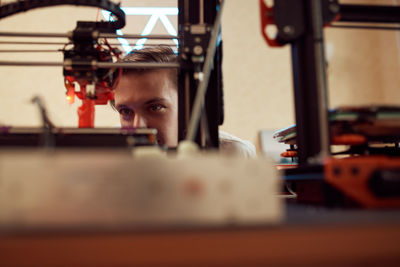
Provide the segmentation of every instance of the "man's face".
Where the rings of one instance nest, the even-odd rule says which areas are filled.
[[[171,80],[171,75],[169,70],[152,70],[141,73],[125,74],[121,76],[120,80],[115,89],[115,106],[120,115],[120,122],[122,127],[139,127],[154,128],[158,130],[158,144],[170,147],[177,147],[177,141],[178,125],[177,110],[178,106],[177,99],[177,90],[176,86]]]

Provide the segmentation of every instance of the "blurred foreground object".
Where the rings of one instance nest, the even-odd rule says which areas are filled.
[[[6,231],[36,229],[46,230],[59,229],[91,229],[98,227],[102,229],[132,229],[140,227],[192,226],[255,225],[274,224],[281,221],[283,213],[281,200],[277,196],[280,184],[277,174],[272,165],[265,160],[244,160],[240,158],[224,158],[211,154],[185,158],[149,157],[132,158],[129,153],[112,151],[101,153],[97,151],[69,151],[49,153],[35,151],[25,152],[11,151],[2,151],[0,155],[0,228]]]

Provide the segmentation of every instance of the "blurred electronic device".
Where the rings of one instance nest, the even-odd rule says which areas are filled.
[[[221,157],[217,154],[199,154],[191,157],[139,156],[134,157],[125,151],[78,150],[53,151],[1,150],[0,155],[0,231],[29,230],[108,229],[113,230],[134,228],[201,226],[208,227],[232,225],[243,226],[273,224],[280,222],[283,216],[282,201],[277,195],[281,182],[272,164],[264,159],[254,160],[244,160],[240,158]]]
[[[289,165],[290,169],[286,169],[286,180],[297,193],[298,201],[317,203],[323,202],[332,205],[359,205],[372,208],[393,207],[400,207],[400,107],[390,106],[366,106],[362,107],[346,107],[338,108],[329,112],[330,124],[330,146],[339,146],[336,152],[332,152],[332,157],[325,160],[323,166],[315,167],[313,171],[299,168],[293,168],[293,165]],[[284,157],[297,157],[296,126],[294,125],[278,131],[273,135],[279,142],[287,144],[291,147],[280,154]]]

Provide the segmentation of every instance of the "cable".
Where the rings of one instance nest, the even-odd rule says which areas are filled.
[[[116,18],[113,22],[109,23],[116,29],[122,29],[125,25],[125,13],[121,10],[119,5],[107,0],[21,0],[3,5],[0,8],[0,19],[22,12],[37,8],[55,6],[62,5],[66,5],[87,6],[98,7],[111,12]]]
[[[37,105],[38,108],[41,116],[43,132],[43,139],[42,141],[45,148],[51,148],[54,146],[55,142],[54,138],[52,134],[52,128],[53,130],[56,126],[52,123],[47,114],[47,111],[44,104],[43,99],[39,96],[34,96],[31,100],[32,103]]]

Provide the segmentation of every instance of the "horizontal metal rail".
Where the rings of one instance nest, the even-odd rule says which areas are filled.
[[[72,37],[72,32],[65,34],[67,33],[40,33],[18,32],[0,32],[0,36],[15,37],[23,37],[56,38],[68,38]],[[99,38],[115,38],[136,39],[140,39],[144,38],[151,39],[177,39],[177,36],[171,35],[151,35],[145,36],[137,34],[133,35],[133,34],[120,35],[116,34],[104,33],[99,33],[97,36],[94,32],[94,37]]]
[[[163,68],[178,68],[180,67],[179,63],[158,63],[136,62],[118,62],[114,63],[108,62],[99,62],[95,61],[89,62],[56,62],[34,61],[0,61],[0,66],[58,66],[62,66],[67,68],[71,68],[77,65],[81,69],[87,65],[87,69],[108,68],[133,68],[131,69],[138,68],[154,69]]]

